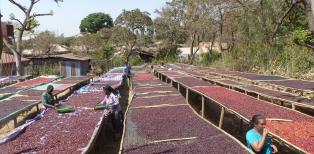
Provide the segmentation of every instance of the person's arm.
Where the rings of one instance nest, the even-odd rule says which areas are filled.
[[[101,104],[105,105],[105,97],[102,101],[97,103],[97,104]]]
[[[263,131],[262,140],[259,142],[255,142],[251,143],[252,148],[257,152],[263,151],[262,150],[264,147],[266,141],[267,133],[268,135],[268,131],[265,127]]]
[[[43,103],[43,104],[46,108],[50,108],[55,109],[57,108],[53,105],[47,104],[48,103]]]

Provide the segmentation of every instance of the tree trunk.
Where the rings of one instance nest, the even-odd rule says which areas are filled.
[[[210,53],[213,49],[213,45],[214,46],[216,38],[216,32],[215,32],[211,41],[211,45],[209,51],[210,49]]]
[[[314,7],[314,0],[304,0],[303,3],[305,6],[306,14],[308,18],[309,24],[309,30],[313,32],[314,32],[314,9],[313,11]]]
[[[220,36],[219,43],[219,47],[221,52],[223,52],[222,40],[223,38],[223,16],[224,16],[222,11],[223,11],[220,7],[219,10],[220,17],[219,28]]]
[[[23,71],[23,67],[24,69],[21,59],[21,55],[15,52],[13,52],[15,58],[16,66],[16,71],[17,75],[16,73],[17,76],[22,76],[24,72]]]
[[[192,39],[190,49],[190,55],[188,59],[189,60],[191,61],[193,55],[194,49],[194,45],[196,37],[196,35],[194,32],[192,35]]]
[[[126,61],[128,64],[132,53],[132,49],[133,47],[127,52]]]
[[[19,31],[18,33],[18,37],[16,43],[16,48],[14,52],[13,50],[14,58],[15,56],[16,66],[16,72],[17,76],[22,76],[24,72],[23,73],[24,67],[22,64],[21,59],[22,51],[21,47],[22,43],[21,45],[22,41],[23,31]]]
[[[0,58],[1,58],[3,47],[3,40],[2,29],[1,24],[2,26],[1,22],[1,18],[2,16],[0,12]]]

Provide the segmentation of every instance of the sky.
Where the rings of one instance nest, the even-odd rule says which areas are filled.
[[[161,8],[168,0],[65,0],[57,5],[53,0],[42,0],[36,4],[32,12],[41,13],[48,13],[53,10],[53,16],[49,16],[39,17],[37,19],[40,25],[35,31],[40,31],[49,30],[54,32],[59,35],[63,34],[66,36],[71,36],[79,34],[79,26],[82,19],[91,13],[100,12],[110,14],[113,20],[121,13],[123,9],[129,10],[133,9],[138,8],[142,11],[146,11],[150,13],[153,19],[158,15],[154,13],[156,9]],[[22,13],[16,6],[12,4],[7,0],[0,0],[0,11],[3,16],[2,21],[9,21],[11,12],[16,16],[14,17],[21,19],[23,18]],[[15,1],[23,4],[23,6],[28,6],[29,0],[15,0]]]

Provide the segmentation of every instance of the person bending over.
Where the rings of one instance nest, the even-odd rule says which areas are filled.
[[[55,88],[51,85],[50,84],[47,88],[46,92],[43,93],[41,98],[41,102],[43,103],[46,108],[56,108],[54,107],[59,105],[58,101],[54,99],[54,97],[52,93],[54,89]]]
[[[111,86],[107,85],[104,88],[103,86],[103,90],[105,93],[105,97],[102,102],[99,102],[102,104],[109,107],[112,111],[111,118],[112,125],[115,133],[115,137],[118,139],[120,137],[123,130],[123,115],[121,107],[119,103],[119,97],[114,94],[114,90]]]

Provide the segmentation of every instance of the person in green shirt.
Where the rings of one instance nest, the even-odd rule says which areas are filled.
[[[52,93],[54,89],[55,88],[51,85],[50,84],[47,88],[47,91],[42,94],[41,102],[43,103],[45,107],[50,108],[56,108],[54,107],[59,105],[58,101],[54,99],[54,97]]]

